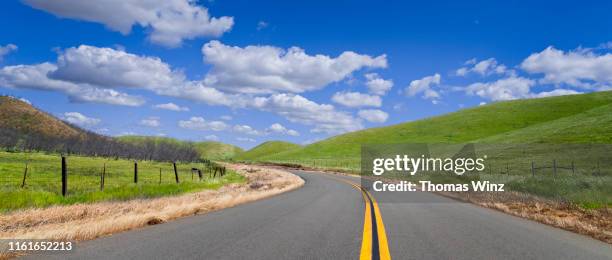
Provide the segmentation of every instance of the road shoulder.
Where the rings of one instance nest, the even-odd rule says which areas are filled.
[[[229,184],[217,190],[207,190],[183,195],[150,199],[140,199],[117,202],[110,202],[57,206],[41,209],[27,209],[0,215],[0,239],[46,239],[79,241],[88,240],[116,233],[151,225],[159,224],[182,217],[206,213],[265,198],[296,189],[304,185],[304,180],[290,172],[279,169],[271,169],[254,166],[227,164],[226,166],[247,177],[247,182],[242,184]],[[0,259],[7,256],[0,253]]]

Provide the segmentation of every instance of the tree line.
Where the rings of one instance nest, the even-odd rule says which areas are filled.
[[[80,130],[80,134],[69,137],[57,137],[31,132],[25,133],[16,129],[8,128],[0,128],[0,147],[4,148],[8,151],[23,151],[27,152],[36,151],[55,152],[65,154],[72,154],[89,156],[113,157],[118,158],[142,160],[169,161],[195,161],[200,158],[199,154],[192,144],[187,142],[164,142],[146,138],[135,143],[129,142],[123,142],[113,138],[88,131],[75,127]]]

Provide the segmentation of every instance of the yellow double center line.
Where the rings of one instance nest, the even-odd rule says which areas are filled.
[[[363,260],[379,259],[384,260],[391,259],[384,225],[378,204],[374,198],[368,191],[350,181],[343,179],[330,176],[330,177],[349,184],[357,190],[361,191],[365,204],[365,211],[363,233],[360,255],[360,259]]]

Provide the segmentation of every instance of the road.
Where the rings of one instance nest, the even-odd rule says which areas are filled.
[[[77,244],[75,250],[67,254],[31,255],[24,258],[37,259],[276,259],[332,259],[385,258],[390,257],[398,259],[612,259],[612,247],[600,241],[470,204],[462,203],[430,193],[420,192],[398,193],[367,193],[350,184],[359,184],[359,178],[296,171],[306,182],[302,188],[267,199],[203,215],[183,218],[178,220]]]

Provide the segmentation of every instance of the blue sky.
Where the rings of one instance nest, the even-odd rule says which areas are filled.
[[[405,122],[497,101],[607,90],[612,86],[612,19],[609,14],[612,4],[601,1],[564,2],[494,1],[409,3],[405,1],[229,1],[149,1],[158,5],[144,5],[139,1],[27,1],[1,1],[0,7],[0,93],[23,98],[40,108],[62,118],[106,135],[136,134],[143,135],[162,135],[190,140],[218,140],[248,148],[267,140],[283,140],[299,143],[307,143],[344,132]]]

